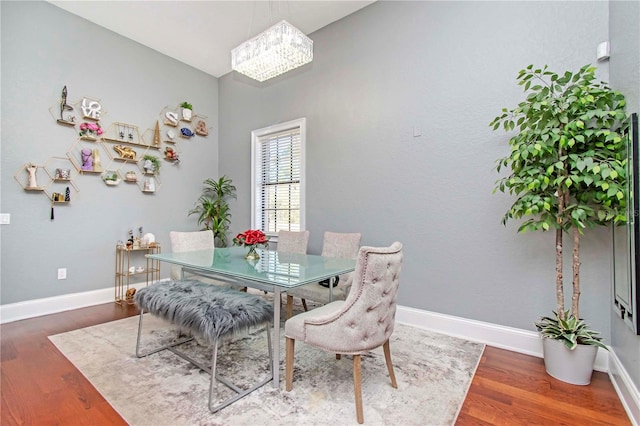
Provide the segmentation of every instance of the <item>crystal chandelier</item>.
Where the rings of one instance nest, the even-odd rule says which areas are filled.
[[[313,41],[298,29],[287,22],[283,20],[232,50],[232,69],[261,82],[279,75],[310,62],[313,60]]]

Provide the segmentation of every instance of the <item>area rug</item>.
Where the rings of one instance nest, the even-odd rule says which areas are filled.
[[[138,321],[137,316],[48,337],[57,347],[83,374],[124,419],[131,425],[346,425],[357,424],[354,400],[351,356],[344,356],[339,361],[333,355],[296,342],[293,391],[284,391],[284,337],[281,342],[281,387],[276,390],[270,383],[214,414],[209,413],[207,406],[209,375],[168,351],[163,351],[144,358],[136,358],[135,349]],[[365,425],[451,425],[455,422],[485,345],[398,324],[389,344],[399,389],[391,388],[382,348],[377,349],[362,357],[362,390]],[[219,350],[218,373],[243,386],[269,374],[265,332],[257,329],[224,342]],[[145,314],[143,340],[144,348],[174,338],[177,334],[167,323]],[[188,342],[182,349],[207,366],[210,355],[209,348]],[[215,396],[225,398],[229,396],[225,387],[219,383]]]

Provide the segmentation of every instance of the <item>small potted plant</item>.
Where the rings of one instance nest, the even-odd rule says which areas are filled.
[[[518,129],[509,141],[510,153],[497,161],[497,172],[508,168],[508,175],[498,180],[494,191],[508,193],[517,197],[502,219],[503,224],[512,219],[526,219],[517,231],[552,231],[556,235],[554,241],[556,280],[555,286],[556,306],[552,317],[546,316],[534,324],[541,333],[546,370],[552,376],[571,384],[589,385],[598,346],[606,349],[597,332],[589,329],[580,316],[579,308],[580,286],[580,243],[583,232],[598,225],[605,226],[626,221],[626,144],[619,131],[626,117],[624,96],[595,79],[595,67],[587,65],[576,72],[554,73],[546,67],[536,69],[530,65],[519,72],[517,79],[526,92],[526,98],[513,109],[506,109],[489,124],[496,130],[501,127],[508,132]],[[565,309],[563,262],[563,233],[570,233],[573,244],[571,309]]]
[[[143,156],[142,160],[142,164],[145,174],[159,174],[160,164],[158,157],[148,154]]]
[[[180,104],[182,108],[182,120],[190,122],[192,118],[192,111],[193,107],[192,104],[191,104],[186,101]]]
[[[104,172],[102,177],[105,183],[109,186],[115,186],[119,184],[121,180],[118,175],[116,171],[108,170]]]

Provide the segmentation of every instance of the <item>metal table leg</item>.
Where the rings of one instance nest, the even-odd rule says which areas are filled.
[[[280,354],[280,309],[281,300],[280,289],[277,285],[273,287],[274,299],[274,321],[273,325],[274,329],[273,336],[273,369],[272,371],[273,375],[273,388],[279,388],[279,376]]]

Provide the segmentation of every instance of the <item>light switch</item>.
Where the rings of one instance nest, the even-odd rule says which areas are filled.
[[[5,224],[10,224],[10,214],[8,213],[4,213],[0,214],[0,224],[4,225]]]

